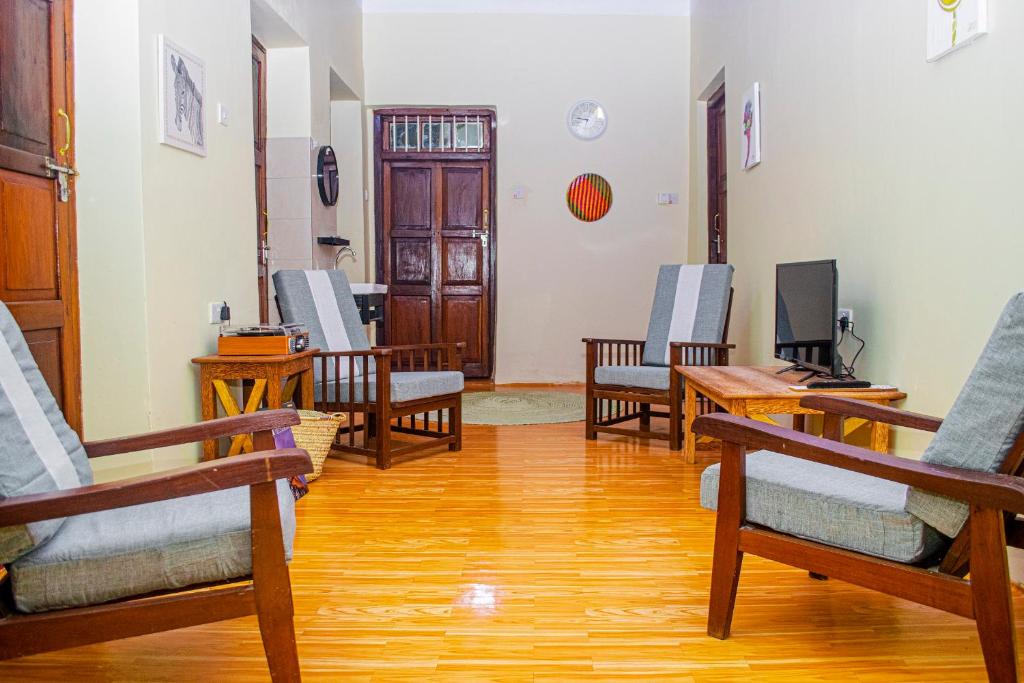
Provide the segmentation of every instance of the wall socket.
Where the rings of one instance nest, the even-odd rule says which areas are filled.
[[[838,321],[845,317],[846,317],[849,323],[854,323],[854,312],[852,308],[837,308],[837,328],[838,326]]]
[[[220,317],[221,311],[224,305],[224,302],[211,302],[209,305],[209,324],[221,324],[222,322]]]

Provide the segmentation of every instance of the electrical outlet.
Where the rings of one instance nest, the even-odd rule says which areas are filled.
[[[209,305],[209,324],[221,324],[222,322],[220,317],[221,311],[224,305],[224,302],[211,302]]]
[[[849,323],[853,324],[854,320],[854,312],[852,308],[837,308],[837,326],[839,325],[838,321],[845,317]]]

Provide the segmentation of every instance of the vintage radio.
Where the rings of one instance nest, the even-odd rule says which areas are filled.
[[[218,343],[218,354],[243,356],[282,355],[298,353],[309,349],[309,334],[306,326],[293,324],[265,325],[231,326],[222,328]]]

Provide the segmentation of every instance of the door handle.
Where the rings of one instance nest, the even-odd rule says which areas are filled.
[[[489,209],[484,208],[483,211],[483,228],[485,231],[489,230]]]
[[[56,113],[60,117],[64,119],[65,127],[65,141],[58,151],[58,156],[63,157],[67,155],[71,144],[71,125],[70,118],[66,111],[62,108],[58,108]]]

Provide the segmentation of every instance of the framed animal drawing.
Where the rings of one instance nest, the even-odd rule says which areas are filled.
[[[206,74],[204,62],[161,35],[158,43],[159,80],[160,142],[205,157],[207,150],[205,131],[205,104]]]

